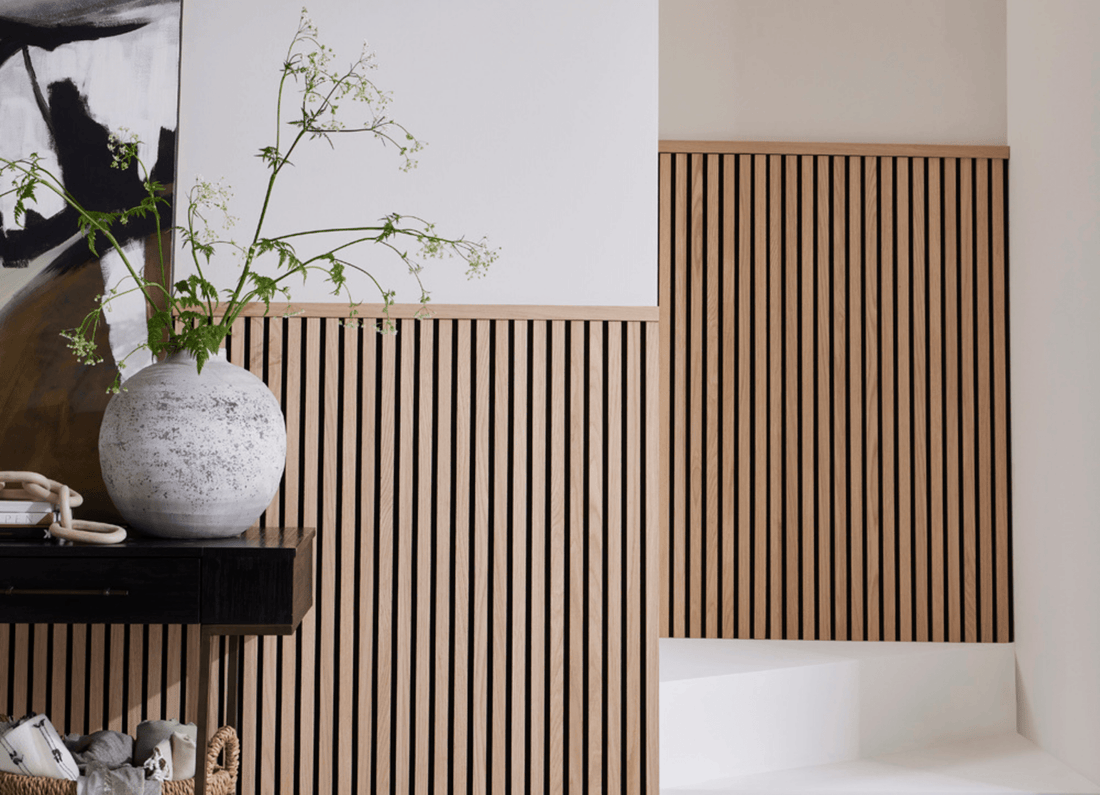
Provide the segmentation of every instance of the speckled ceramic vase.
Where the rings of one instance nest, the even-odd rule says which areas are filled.
[[[207,360],[200,375],[190,353],[178,353],[141,370],[125,382],[123,391],[113,396],[105,412],[99,438],[100,461],[107,492],[126,521],[142,533],[165,538],[219,538],[237,536],[253,524],[269,504],[280,483],[286,459],[286,423],[276,400],[264,382],[249,372],[218,357]]]

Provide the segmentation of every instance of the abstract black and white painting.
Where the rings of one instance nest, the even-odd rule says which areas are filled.
[[[112,168],[108,140],[111,133],[140,139],[139,156],[156,180],[170,186],[174,179],[179,72],[180,0],[0,0],[0,157],[15,159],[37,153],[82,205],[91,210],[115,210],[134,205],[143,196],[142,177],[136,166],[124,171]],[[68,484],[86,495],[82,518],[113,515],[101,483],[96,444],[100,420],[117,362],[125,358],[145,336],[145,306],[136,292],[111,300],[99,341],[105,364],[92,368],[77,363],[59,332],[77,326],[101,295],[126,286],[121,259],[105,249],[93,254],[79,235],[76,213],[57,196],[39,190],[37,204],[17,226],[13,219],[14,198],[0,198],[0,469],[32,470]],[[120,228],[130,262],[161,272],[150,220]],[[130,357],[123,375],[130,375],[150,360]]]

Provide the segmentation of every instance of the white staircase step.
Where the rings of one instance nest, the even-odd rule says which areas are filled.
[[[683,788],[723,779],[801,767],[828,765],[919,748],[950,740],[1015,733],[1015,687],[1014,650],[1011,644],[971,644],[665,639],[660,640],[660,767],[662,788]]]
[[[918,793],[925,795],[972,793],[1031,793],[1038,794],[1100,793],[1100,788],[1018,734],[1008,734],[965,740],[865,759],[715,780],[683,788],[661,786],[661,792],[670,795],[785,795],[825,793]]]

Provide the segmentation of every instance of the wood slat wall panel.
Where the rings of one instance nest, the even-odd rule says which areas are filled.
[[[657,323],[632,320],[493,319],[397,320],[398,334],[382,336],[331,317],[240,319],[227,343],[229,358],[264,378],[284,408],[289,428],[285,482],[261,522],[317,527],[315,607],[294,636],[245,640],[239,662],[243,793],[562,791],[656,793],[658,594],[659,518],[659,438],[655,420],[661,359]],[[0,625],[0,711],[46,710],[67,729],[127,728],[146,717],[195,716],[197,709],[198,635],[196,627],[53,626]],[[212,715],[223,719],[227,676],[214,644]],[[691,375],[699,397],[720,375],[714,368]],[[698,622],[717,598],[696,607]]]
[[[1005,189],[1008,165],[1002,153],[963,148],[904,151],[853,148],[827,152],[735,147],[674,148],[659,155],[661,359],[662,510],[660,620],[661,636],[1006,642],[1011,640]]]

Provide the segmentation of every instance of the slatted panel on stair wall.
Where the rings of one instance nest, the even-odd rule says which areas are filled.
[[[268,525],[317,527],[315,604],[295,636],[246,639],[241,657],[242,793],[485,792],[656,792],[657,487],[658,457],[655,426],[646,422],[658,403],[658,336],[655,322],[560,320],[399,320],[397,336],[344,328],[336,317],[252,318],[240,319],[228,344],[231,359],[263,377],[283,404],[289,426],[285,484],[262,521]],[[193,626],[0,626],[0,711],[42,710],[75,732],[107,727],[132,731],[144,716],[196,716],[199,636]]]
[[[883,146],[871,154],[660,153],[660,299],[662,310],[662,507],[660,620],[662,636],[911,641],[1011,641],[1012,635],[1007,362],[1007,158],[956,156],[893,156]]]

